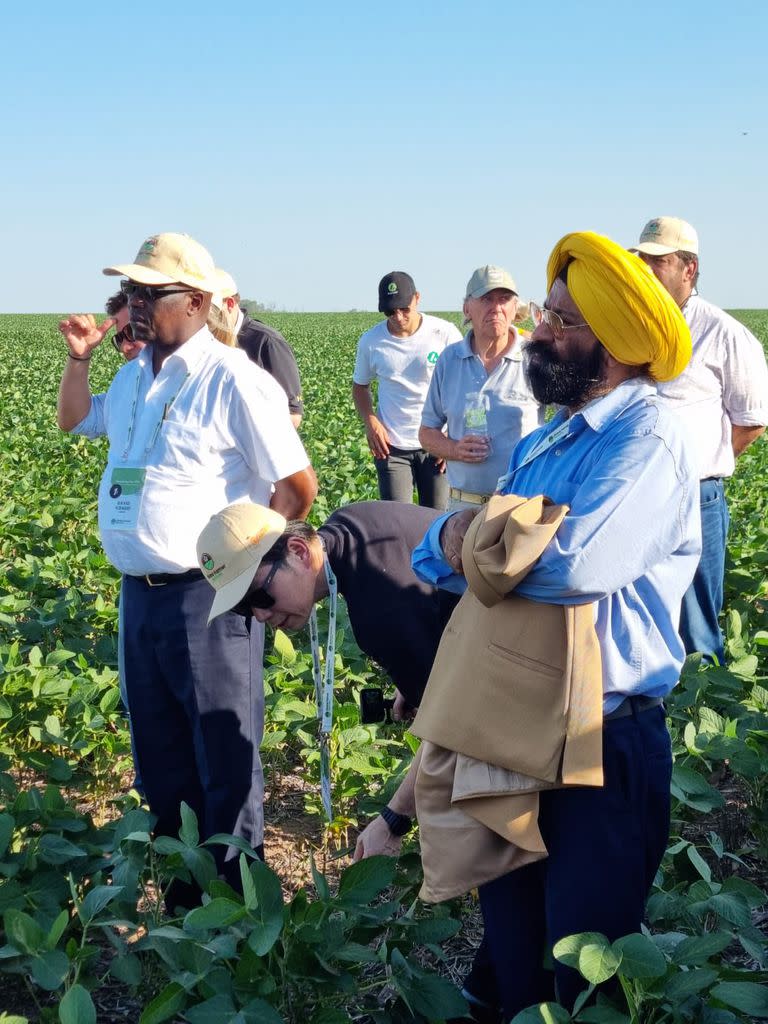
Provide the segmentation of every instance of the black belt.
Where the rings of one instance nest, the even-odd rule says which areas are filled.
[[[176,583],[187,582],[202,579],[204,575],[202,571],[198,569],[192,569],[181,573],[164,573],[146,574],[139,576],[131,576],[132,579],[142,582],[151,587],[162,586]]]
[[[657,697],[635,696],[625,698],[619,706],[611,712],[603,717],[605,722],[610,721],[646,711],[656,707],[663,706],[663,698]]]

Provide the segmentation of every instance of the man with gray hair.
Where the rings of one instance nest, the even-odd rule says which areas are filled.
[[[699,466],[703,549],[696,575],[682,603],[680,631],[687,653],[700,652],[709,660],[724,661],[724,644],[718,618],[723,604],[724,565],[729,519],[723,481],[734,473],[736,459],[763,433],[768,422],[768,369],[761,344],[743,324],[697,294],[699,272],[699,242],[696,230],[687,222],[675,217],[663,216],[649,220],[634,248],[677,303],[692,333],[693,353],[689,365],[677,378],[659,385],[659,393],[675,404],[694,444]]]
[[[419,440],[424,449],[436,457],[446,460],[446,471],[450,488],[449,509],[479,508],[495,490],[498,478],[506,472],[510,453],[519,440],[544,422],[544,407],[534,397],[523,369],[522,341],[515,325],[519,303],[517,285],[509,272],[501,267],[486,265],[475,270],[467,285],[463,308],[466,321],[471,325],[464,339],[448,346],[438,358],[423,408]]]

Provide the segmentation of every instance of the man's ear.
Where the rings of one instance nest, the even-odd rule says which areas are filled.
[[[698,259],[696,258],[685,263],[683,269],[683,277],[685,282],[688,283],[692,282],[695,278],[698,271]]]

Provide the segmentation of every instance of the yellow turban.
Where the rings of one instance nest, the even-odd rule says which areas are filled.
[[[650,371],[654,379],[664,381],[674,378],[685,368],[691,358],[691,338],[689,329],[677,304],[641,259],[607,238],[593,232],[575,232],[564,236],[553,249],[547,265],[547,286],[549,290],[564,266],[569,263],[567,273],[568,291],[595,335],[612,356],[621,363],[632,365],[650,364]]]

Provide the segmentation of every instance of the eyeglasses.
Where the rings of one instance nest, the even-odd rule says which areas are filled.
[[[261,585],[248,591],[244,597],[232,609],[235,613],[245,616],[250,615],[252,609],[266,610],[273,607],[276,599],[267,591],[282,562],[275,562]]]
[[[120,289],[123,295],[127,298],[136,297],[147,303],[152,303],[161,298],[167,296],[195,291],[195,289],[185,288],[168,288],[157,286],[145,285],[130,281],[123,281],[120,285]]]
[[[561,340],[567,330],[582,327],[589,326],[586,322],[575,324],[564,324],[561,316],[556,312],[541,306],[531,301],[529,305],[530,310],[530,314],[536,326],[538,326],[543,322],[551,329],[554,336],[557,340]]]
[[[124,328],[113,335],[112,342],[117,351],[120,352],[122,344],[133,343],[134,340],[130,323],[126,325]]]

